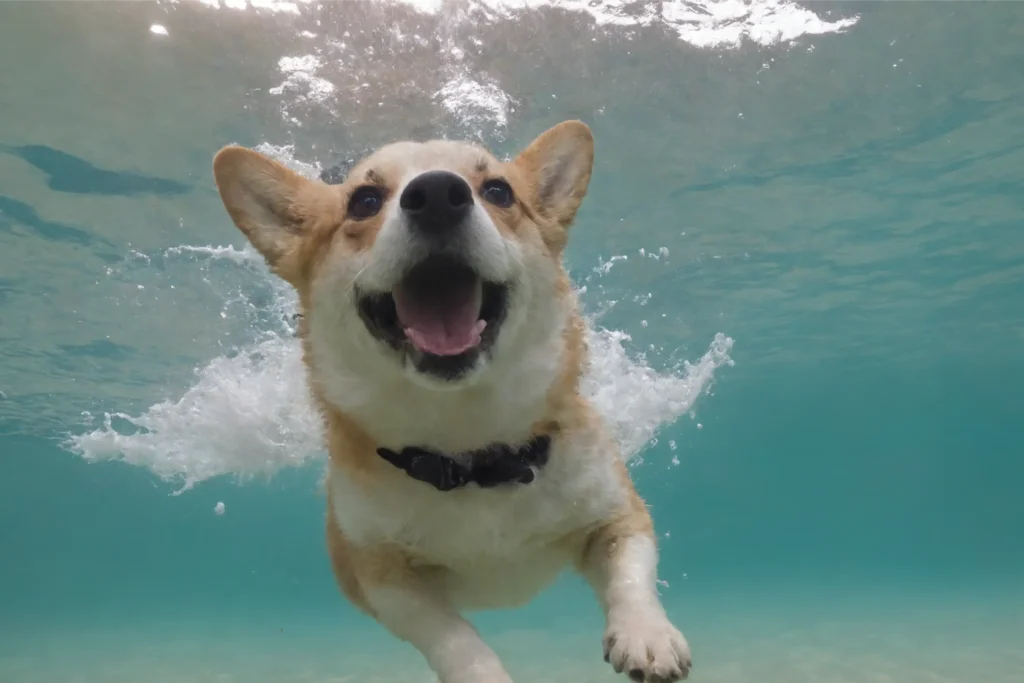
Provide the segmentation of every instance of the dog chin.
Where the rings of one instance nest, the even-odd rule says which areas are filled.
[[[403,361],[406,373],[412,383],[424,389],[449,392],[459,390],[465,387],[474,385],[484,373],[488,363],[488,354],[478,352],[462,354],[457,357],[435,357],[425,355],[415,350],[404,351]]]

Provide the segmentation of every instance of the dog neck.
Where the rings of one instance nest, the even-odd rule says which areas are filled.
[[[398,452],[384,448],[378,448],[377,453],[394,466],[405,471],[410,477],[434,486],[438,491],[451,491],[474,483],[484,489],[506,484],[528,484],[535,479],[535,469],[539,470],[547,463],[551,445],[551,436],[539,435],[522,445],[493,444],[484,448],[455,455],[448,455],[417,447],[407,447]]]

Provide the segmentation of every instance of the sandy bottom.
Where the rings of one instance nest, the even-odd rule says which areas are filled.
[[[1020,683],[1024,665],[1024,600],[992,597],[985,600],[909,601],[896,596],[845,600],[840,604],[809,600],[802,602],[772,600],[744,606],[741,600],[720,599],[696,605],[669,607],[674,619],[687,631],[695,656],[694,682],[728,683]],[[351,681],[386,683],[436,681],[414,651],[389,637],[369,622],[354,622],[346,617],[228,618],[211,615],[154,622],[83,623],[5,632],[0,639],[0,681],[7,683],[340,683]],[[589,620],[532,630],[485,629],[485,636],[503,658],[514,680],[534,683],[623,681],[600,659],[600,624]]]

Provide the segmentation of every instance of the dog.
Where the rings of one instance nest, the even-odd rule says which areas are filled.
[[[542,133],[511,161],[502,162],[480,145],[455,141],[399,142],[383,147],[355,165],[340,185],[309,179],[252,150],[232,145],[218,151],[212,168],[227,214],[274,271],[298,291],[300,334],[311,393],[322,414],[328,448],[326,543],[334,574],[345,597],[395,635],[416,647],[442,683],[511,683],[499,659],[462,615],[464,611],[523,605],[571,565],[591,584],[606,616],[604,659],[635,681],[662,683],[686,679],[692,666],[688,642],[668,618],[657,593],[657,550],[651,517],[604,422],[578,389],[587,362],[584,323],[562,258],[572,224],[589,185],[594,157],[593,133],[582,121],[566,121]]]

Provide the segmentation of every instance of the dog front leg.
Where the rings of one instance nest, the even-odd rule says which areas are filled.
[[[424,584],[410,569],[392,580],[364,582],[362,588],[367,605],[374,617],[394,635],[410,643],[421,652],[442,683],[512,683],[497,656],[482,639],[474,627],[466,620],[441,596]]]
[[[633,681],[652,683],[667,683],[687,678],[691,665],[691,654],[686,640],[668,619],[657,593],[657,552],[649,517],[642,504],[631,515],[596,531],[589,537],[582,563],[581,570],[593,588],[604,609],[607,625],[603,642],[605,658],[618,673],[626,672]]]

